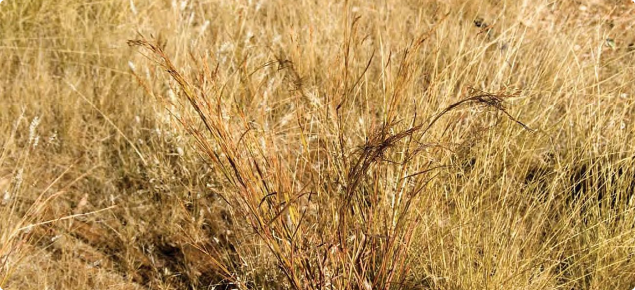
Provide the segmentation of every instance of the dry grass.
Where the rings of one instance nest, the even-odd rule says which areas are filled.
[[[635,113],[635,33],[635,6],[629,1],[536,2],[388,1],[165,1],[5,1],[0,4],[0,61],[5,65],[0,81],[0,198],[0,286],[4,289],[480,289],[632,289],[635,285],[635,138],[632,124]]]

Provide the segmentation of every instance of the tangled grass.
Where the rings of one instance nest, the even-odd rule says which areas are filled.
[[[139,1],[94,2],[26,0],[1,3],[0,58],[7,65],[0,86],[5,105],[0,106],[0,194],[0,219],[0,287],[7,289],[58,288],[163,289],[633,289],[635,278],[635,174],[632,120],[634,112],[634,5],[628,1],[536,2],[296,1]]]

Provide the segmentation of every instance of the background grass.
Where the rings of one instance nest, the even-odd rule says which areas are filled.
[[[634,145],[635,5],[630,1],[293,1],[78,1],[6,0],[0,4],[0,97],[0,286],[4,289],[252,289],[318,288],[353,289],[630,289],[635,288],[635,186]],[[424,129],[450,105],[479,96],[489,97],[458,106]]]

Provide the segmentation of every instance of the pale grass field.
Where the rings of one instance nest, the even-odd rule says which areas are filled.
[[[4,289],[626,289],[635,287],[635,7],[631,1],[320,1],[247,0],[243,1],[149,1],[5,0],[0,5],[0,287]]]

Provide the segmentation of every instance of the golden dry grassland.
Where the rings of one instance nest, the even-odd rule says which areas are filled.
[[[538,1],[328,0],[89,0],[5,0],[0,5],[0,287],[4,289],[589,289],[633,289],[635,283],[635,4],[625,0]]]

